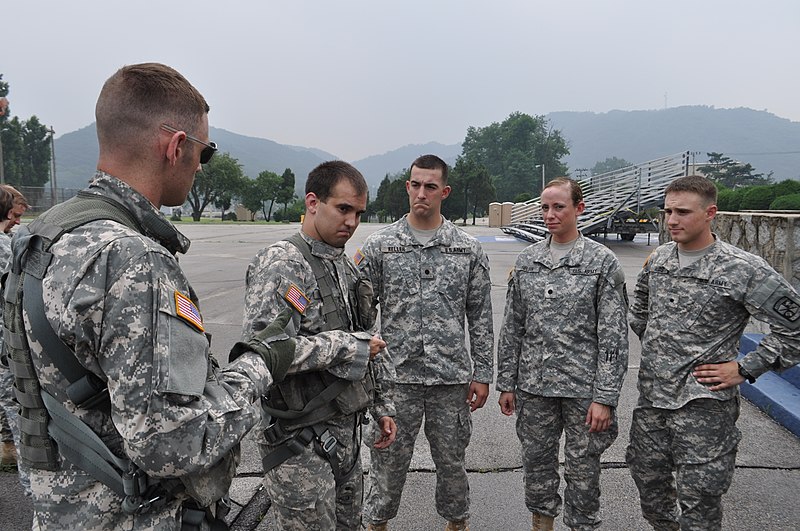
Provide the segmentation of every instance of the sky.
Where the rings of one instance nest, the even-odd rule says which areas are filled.
[[[54,128],[57,137],[93,123],[95,101],[104,81],[122,65],[156,60],[176,68],[203,93],[211,106],[210,125],[240,134],[273,140],[279,143],[317,148],[351,161],[410,145],[435,141],[450,145],[463,141],[468,127],[484,127],[517,111],[537,115],[558,111],[646,110],[689,105],[710,105],[719,108],[749,107],[800,122],[800,3],[796,0],[490,0],[316,1],[230,0],[173,2],[96,0],[4,0],[0,6],[0,72],[10,85],[10,113],[26,119],[33,115]]]

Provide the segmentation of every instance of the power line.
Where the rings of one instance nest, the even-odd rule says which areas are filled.
[[[727,155],[748,156],[776,155],[800,154],[800,151],[783,151],[781,152],[764,152],[756,153],[758,152],[748,153],[726,153]]]

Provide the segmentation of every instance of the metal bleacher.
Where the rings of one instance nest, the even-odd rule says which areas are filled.
[[[658,229],[653,219],[641,219],[645,210],[663,205],[665,188],[676,178],[687,175],[689,162],[689,150],[676,154],[594,176],[580,182],[584,193],[585,210],[578,220],[578,229],[585,235],[604,233],[618,233],[623,239],[632,240],[636,233],[651,232]],[[503,232],[528,241],[535,242],[544,239],[548,232],[543,222],[539,196],[526,202],[515,204],[512,211],[510,224],[502,227]]]

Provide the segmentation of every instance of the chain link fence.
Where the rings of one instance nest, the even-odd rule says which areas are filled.
[[[62,188],[58,188],[54,190],[50,187],[15,186],[25,197],[30,207],[26,212],[26,216],[37,216],[50,208],[56,204],[66,201],[77,194],[80,189]]]

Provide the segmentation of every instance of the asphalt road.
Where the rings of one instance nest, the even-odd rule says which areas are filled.
[[[725,499],[724,529],[796,530],[800,527],[800,505],[796,502],[800,488],[800,440],[745,401],[739,423],[743,438],[737,458],[737,469],[733,484]],[[212,333],[215,353],[225,352],[239,338],[242,317],[243,281],[248,262],[259,249],[298,230],[298,225],[186,225],[179,227],[193,242],[189,253],[180,260],[200,298],[205,324]],[[486,406],[473,415],[474,432],[467,454],[472,504],[471,530],[530,530],[530,516],[523,502],[521,463],[513,419],[500,414],[497,402],[498,393],[493,389]],[[601,513],[605,529],[648,529],[639,511],[637,493],[624,462],[632,409],[637,397],[635,384],[639,366],[640,344],[632,333],[629,369],[619,406],[620,436],[603,457]],[[424,437],[420,435],[398,517],[390,525],[395,530],[420,530],[443,529],[445,521],[435,512],[433,463]],[[258,491],[260,467],[253,444],[247,440],[243,446],[243,459],[232,488],[234,529],[275,529],[268,510],[268,503]],[[482,241],[491,261],[493,310],[495,330],[501,326],[507,277],[517,255],[527,244],[506,236],[500,230],[483,226],[465,228]],[[0,472],[0,531],[30,529],[32,508],[11,473]],[[612,237],[604,241],[618,256],[624,267],[630,293],[637,272],[655,244],[648,246],[646,234],[631,242],[622,242]],[[369,234],[383,225],[363,224],[346,248],[350,256]],[[557,518],[556,529],[567,529]],[[266,509],[266,518],[258,521]],[[365,450],[364,455],[368,467],[368,454]]]

